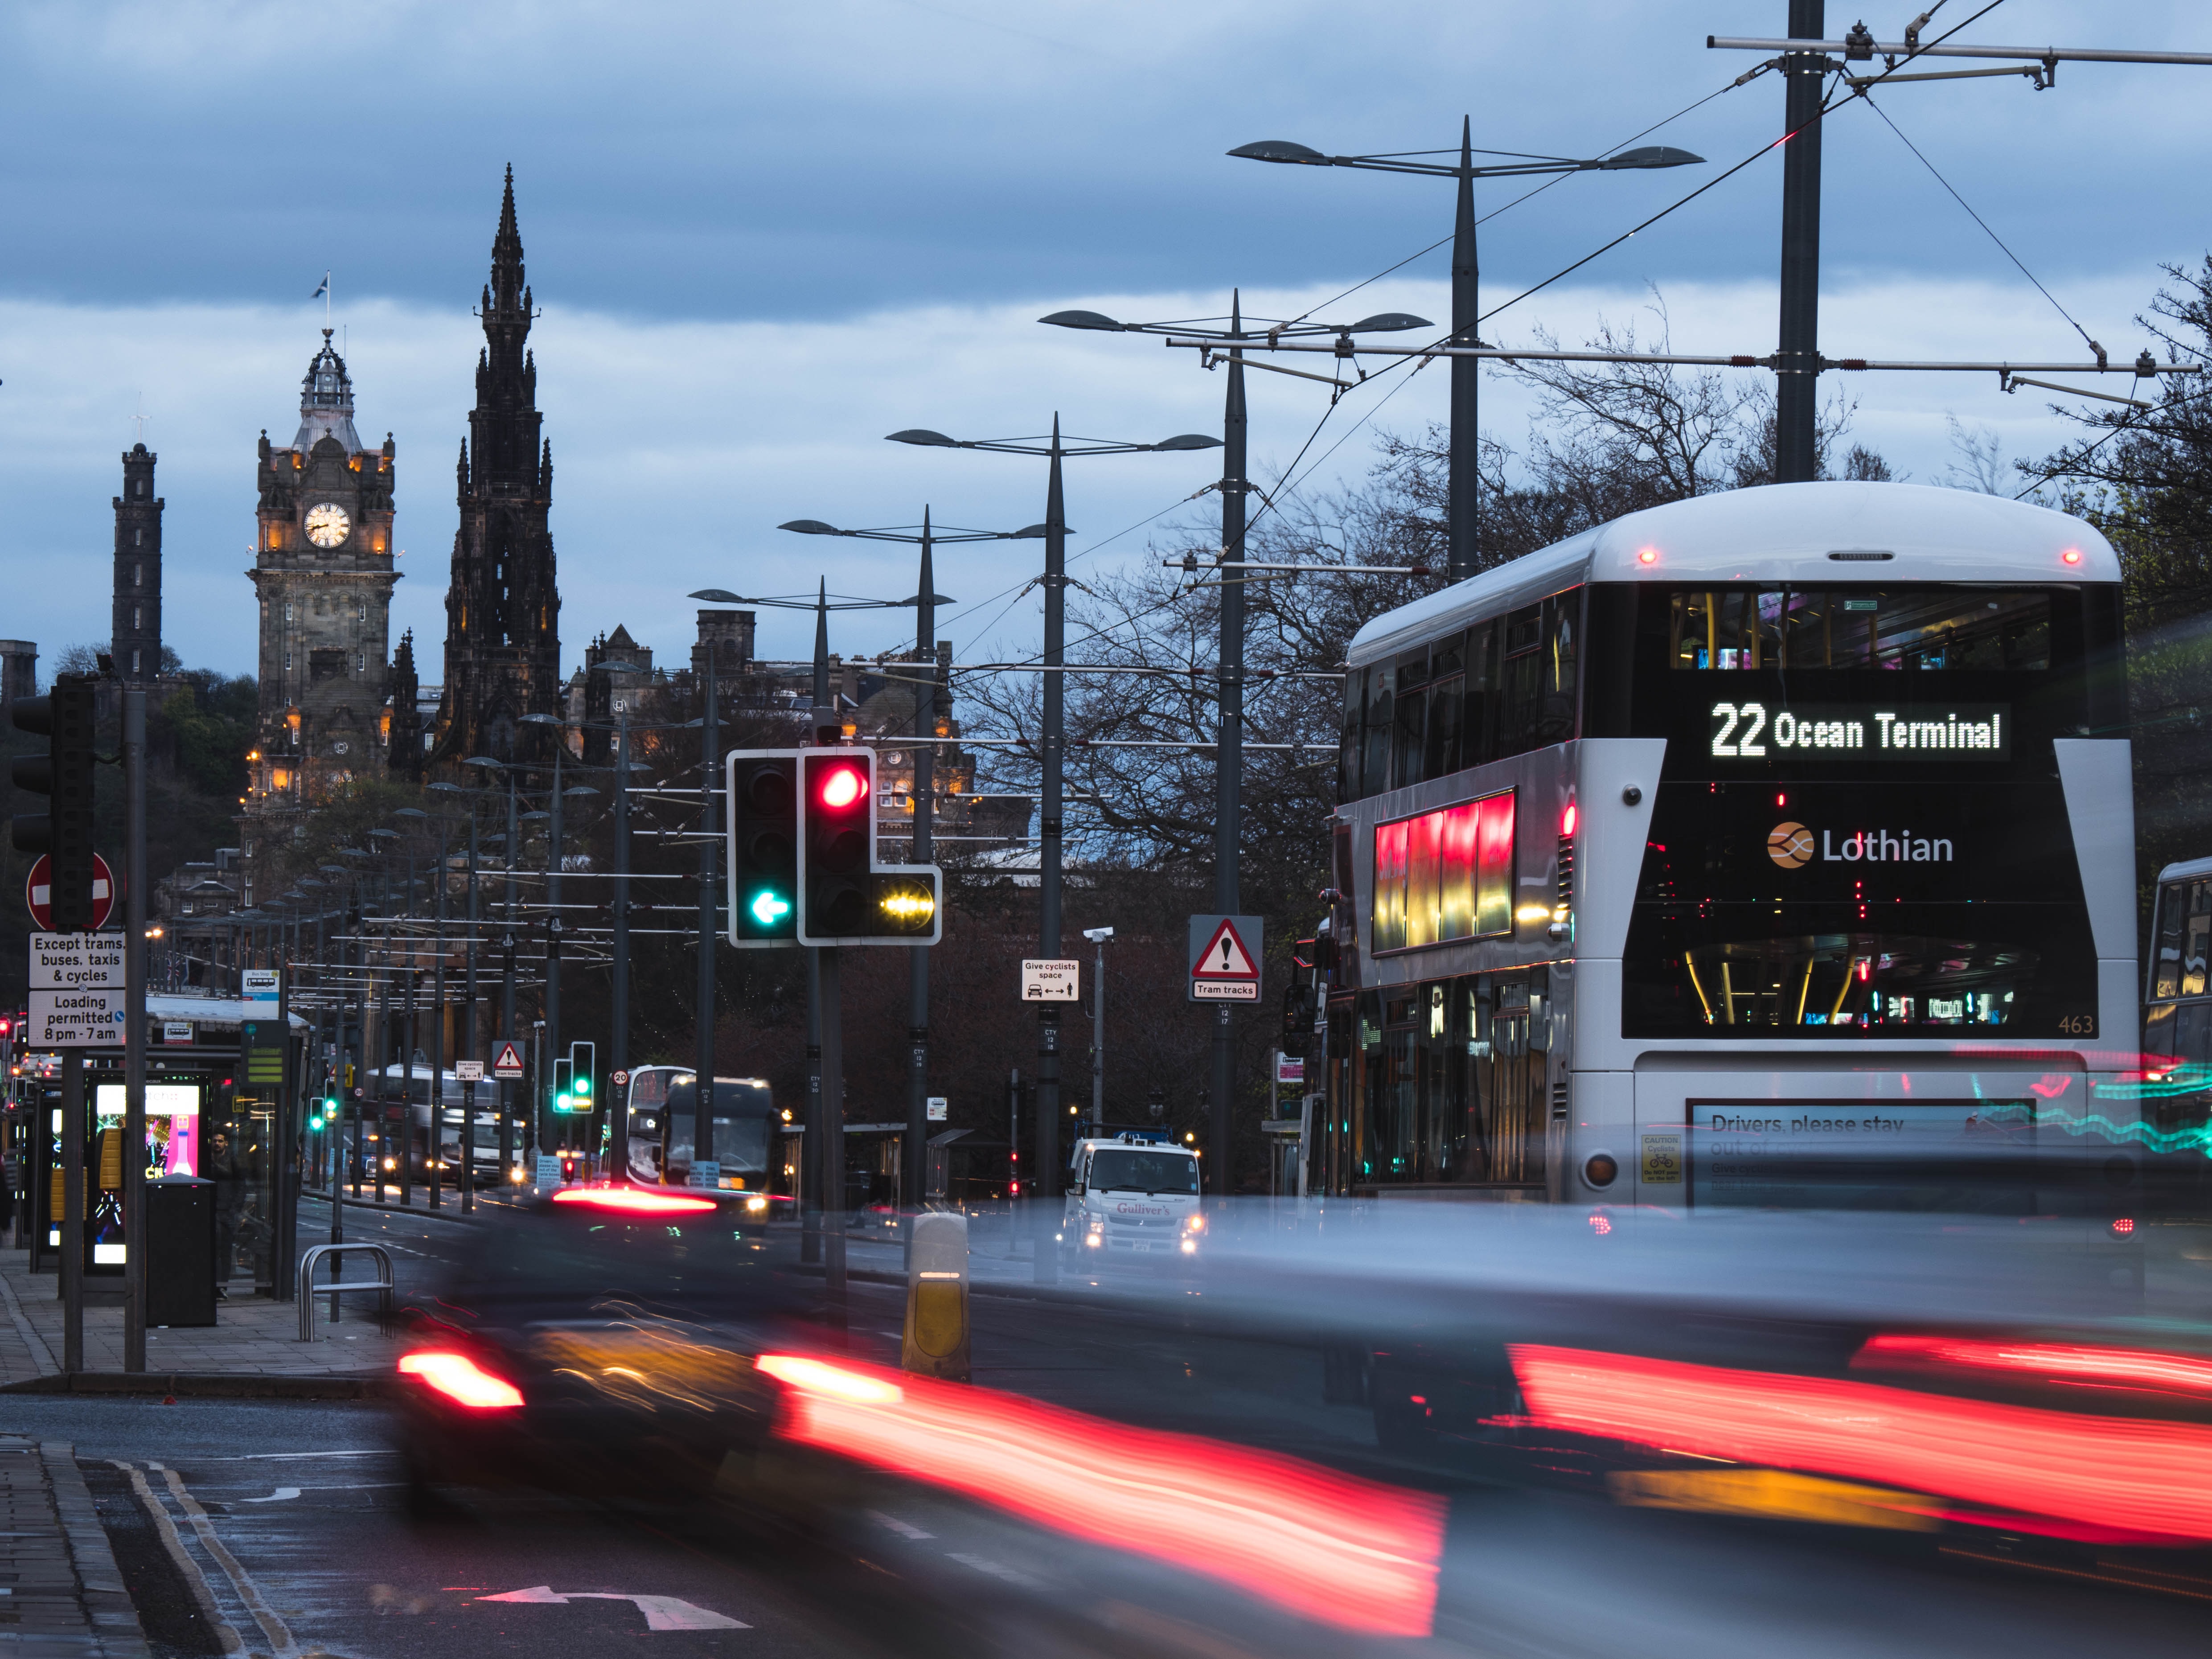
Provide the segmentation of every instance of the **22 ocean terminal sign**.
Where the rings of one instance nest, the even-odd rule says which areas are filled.
[[[1719,701],[1710,706],[1710,755],[1717,759],[1825,758],[1830,757],[1913,762],[2008,759],[2011,718],[2009,704],[1980,704],[1936,707],[1826,704],[1771,709],[1763,702]]]

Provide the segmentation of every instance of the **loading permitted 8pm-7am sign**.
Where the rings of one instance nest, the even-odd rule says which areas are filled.
[[[1257,915],[1194,915],[1189,919],[1190,1001],[1258,1001],[1260,989],[1263,919]]]

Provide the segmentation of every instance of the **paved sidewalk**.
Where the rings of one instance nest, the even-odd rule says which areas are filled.
[[[0,1643],[13,1659],[148,1659],[150,1652],[70,1445],[0,1435]]]
[[[149,1375],[187,1374],[276,1377],[390,1376],[404,1345],[404,1328],[396,1319],[389,1334],[378,1330],[373,1297],[348,1297],[340,1325],[326,1324],[327,1298],[318,1298],[314,1341],[298,1342],[298,1305],[236,1293],[217,1305],[217,1322],[214,1327],[154,1328],[146,1332]],[[0,1301],[6,1318],[0,1322],[0,1387],[59,1375],[64,1346],[57,1273],[28,1273],[26,1251],[0,1249]],[[94,1305],[84,1313],[84,1368],[91,1373],[123,1373],[124,1310],[118,1305]],[[367,1273],[367,1261],[356,1256],[346,1270],[349,1277]]]

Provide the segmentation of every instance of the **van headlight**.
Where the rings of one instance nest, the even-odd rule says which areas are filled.
[[[744,1206],[748,1212],[759,1213],[766,1211],[769,1207],[769,1200],[765,1195],[755,1194],[746,1199]]]
[[[1105,1218],[1102,1215],[1093,1214],[1087,1218],[1088,1229],[1092,1234],[1103,1233],[1105,1224]]]
[[[1183,1224],[1186,1231],[1189,1233],[1203,1232],[1206,1229],[1206,1218],[1202,1213],[1194,1212],[1185,1217]]]

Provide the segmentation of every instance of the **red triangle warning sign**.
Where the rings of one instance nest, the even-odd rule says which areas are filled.
[[[494,1076],[505,1079],[518,1078],[523,1075],[524,1066],[516,1044],[510,1041],[502,1042],[496,1048],[493,1063]]]
[[[1225,918],[1213,933],[1206,946],[1191,969],[1194,979],[1251,981],[1258,978],[1258,969],[1232,921]]]

